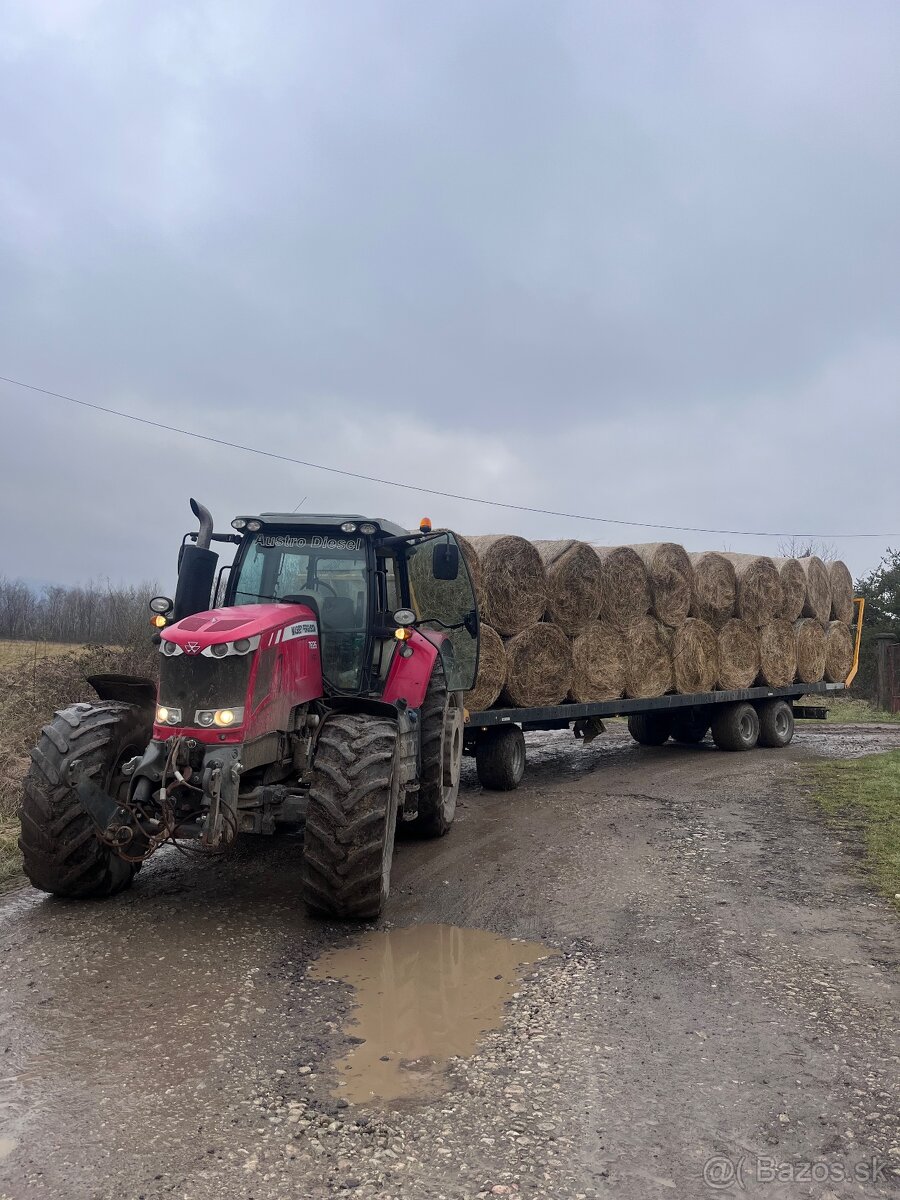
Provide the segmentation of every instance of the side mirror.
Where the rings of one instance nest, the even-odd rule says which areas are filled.
[[[457,579],[459,572],[459,549],[456,544],[444,543],[435,544],[432,560],[432,573],[435,580],[452,581]]]

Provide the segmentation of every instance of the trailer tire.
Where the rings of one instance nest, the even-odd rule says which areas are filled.
[[[506,791],[516,790],[524,774],[526,759],[525,736],[518,725],[504,725],[490,728],[483,732],[476,743],[475,751],[477,776],[482,786],[487,790]]]
[[[367,713],[337,713],[327,716],[319,734],[312,766],[312,776],[304,834],[301,892],[308,907],[315,914],[347,919],[372,919],[379,915],[388,897],[397,818],[400,779],[398,726],[396,720]]]
[[[748,702],[721,705],[721,710],[713,716],[711,727],[714,741],[720,749],[731,751],[751,750],[757,743],[760,731],[760,720],[755,708]]]
[[[652,712],[632,713],[628,718],[628,729],[632,738],[641,745],[650,746],[661,746],[667,741],[671,734],[673,726],[672,716],[668,713]]]
[[[462,693],[448,691],[443,665],[439,655],[435,662],[421,710],[421,752],[418,799],[418,816],[403,827],[422,837],[440,837],[448,832],[454,819],[459,787],[463,748],[464,707]]]
[[[80,801],[75,787],[77,778],[89,776],[104,790],[115,796],[126,783],[119,769],[126,759],[144,752],[152,735],[152,714],[139,706],[119,702],[102,702],[95,704],[79,703],[56,713],[52,721],[45,727],[31,755],[32,763],[25,778],[20,815],[19,846],[23,855],[25,873],[34,887],[52,894],[75,899],[103,898],[128,888],[139,867],[121,858],[98,838],[95,825]]]
[[[674,741],[687,745],[699,744],[704,739],[710,728],[709,718],[706,713],[698,709],[687,709],[673,714],[671,736]]]
[[[795,727],[794,715],[791,705],[783,699],[772,699],[759,704],[757,710],[760,724],[759,745],[768,748],[782,748],[789,745],[794,735]]]

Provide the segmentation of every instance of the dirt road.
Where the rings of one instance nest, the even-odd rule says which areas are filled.
[[[360,932],[309,922],[295,899],[297,843],[258,841],[229,859],[200,862],[171,853],[146,867],[132,892],[103,904],[73,905],[19,891],[0,905],[0,1195],[15,1200],[101,1200],[317,1197],[333,1194],[439,1199],[477,1196],[679,1198],[725,1195],[844,1197],[900,1195],[900,926],[860,879],[856,850],[826,830],[805,795],[804,761],[821,754],[858,754],[900,744],[900,731],[805,731],[789,750],[726,754],[708,747],[641,750],[616,728],[586,748],[561,735],[545,735],[519,793],[482,794],[468,769],[457,824],[443,842],[400,846],[386,928],[426,923],[476,928],[557,948],[516,987],[501,1025],[483,1035],[475,1055],[455,1057],[415,1099],[360,1106],[339,1097],[336,1063],[354,1048],[344,1029],[354,991],[347,985],[307,974],[322,952],[356,945]],[[427,1007],[442,1005],[441,970],[429,968],[429,987],[402,993],[412,1021],[428,1021]]]

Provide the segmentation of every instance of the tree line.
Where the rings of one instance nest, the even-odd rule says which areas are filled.
[[[149,582],[133,585],[112,585],[109,581],[73,586],[49,585],[37,590],[21,580],[11,580],[0,576],[0,639],[107,645],[129,645],[150,634],[148,600],[160,591],[156,584]]]

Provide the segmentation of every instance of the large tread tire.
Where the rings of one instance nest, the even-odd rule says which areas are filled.
[[[117,767],[127,758],[144,752],[152,736],[152,715],[144,709],[126,703],[104,702],[96,704],[77,704],[59,712],[43,730],[32,755],[32,763],[25,779],[20,815],[21,831],[19,840],[26,875],[36,888],[60,896],[79,899],[107,897],[130,886],[138,866],[126,861],[98,839],[94,823],[81,804],[74,786],[78,778],[90,777],[99,787],[114,794],[117,788]]]
[[[703,710],[693,709],[687,709],[674,712],[672,718],[671,735],[672,739],[680,744],[695,745],[703,741],[710,728],[709,718]]]
[[[405,827],[420,837],[441,837],[449,831],[455,816],[463,751],[463,725],[464,713],[462,692],[449,692],[440,655],[436,660],[421,709],[421,754],[418,799],[418,816]]]
[[[476,769],[479,781],[486,790],[511,791],[518,787],[524,774],[526,762],[526,750],[523,732],[518,725],[488,727],[479,737],[475,747]]]
[[[304,834],[302,894],[312,913],[346,919],[372,919],[379,915],[388,897],[400,784],[398,723],[393,719],[365,713],[335,713],[327,718],[317,740]]]
[[[661,746],[669,739],[673,727],[672,716],[667,712],[651,712],[633,713],[628,716],[628,729],[632,738],[641,745],[650,746]]]
[[[760,721],[755,709],[750,703],[741,702],[721,705],[721,709],[713,718],[711,727],[714,741],[720,749],[731,751],[740,751],[752,749],[757,743],[760,730]]]
[[[792,741],[795,730],[795,721],[792,706],[782,698],[761,702],[757,707],[760,725],[758,745],[768,748],[784,748]]]

